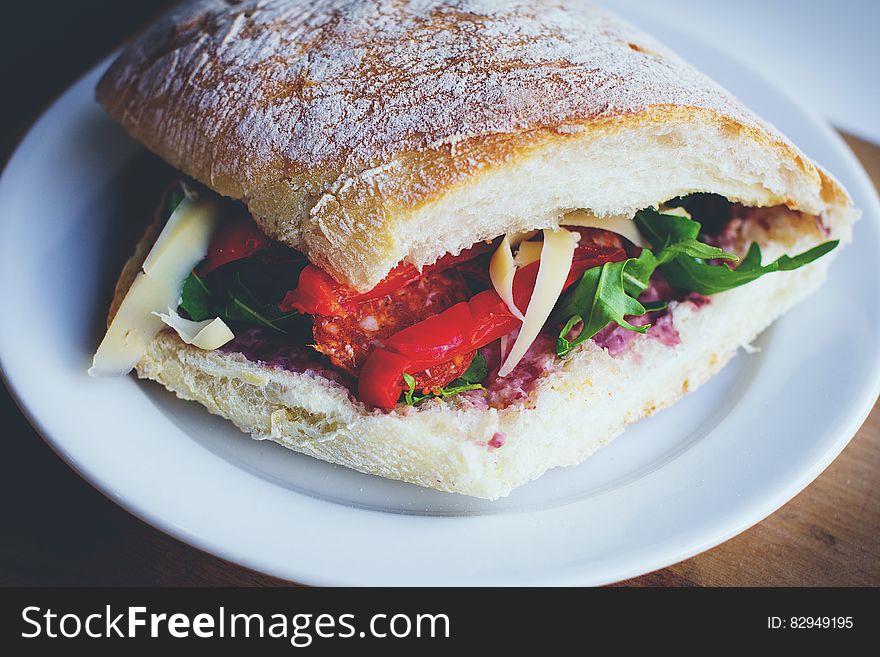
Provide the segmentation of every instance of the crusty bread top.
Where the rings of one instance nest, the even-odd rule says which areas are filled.
[[[690,191],[713,191],[750,205],[786,205],[820,215],[829,206],[849,203],[844,190],[773,129],[749,112],[728,93],[652,39],[608,13],[579,0],[511,2],[507,0],[446,1],[360,0],[194,0],[177,7],[128,46],[101,81],[97,98],[135,137],[180,169],[224,195],[244,199],[267,234],[301,250],[338,279],[363,290],[372,286],[403,258],[419,266],[506,231],[552,225],[566,209],[585,206],[600,216],[628,212]]]

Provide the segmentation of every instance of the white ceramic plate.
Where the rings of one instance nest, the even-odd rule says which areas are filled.
[[[92,380],[86,374],[118,270],[141,230],[144,210],[154,202],[141,149],[99,111],[92,95],[100,70],[92,71],[57,101],[21,144],[0,181],[0,283],[5,311],[0,326],[0,353],[5,379],[25,412],[62,458],[109,497],[149,523],[193,545],[255,569],[300,582],[319,584],[600,584],[642,574],[706,550],[761,520],[800,491],[834,459],[862,422],[877,396],[880,367],[878,280],[873,268],[880,243],[877,197],[858,162],[823,121],[755,73],[672,28],[644,21],[645,25],[737,94],[842,179],[866,215],[856,228],[856,242],[838,259],[823,290],[782,320],[759,340],[760,354],[739,356],[713,381],[672,408],[638,424],[581,466],[556,470],[499,502],[490,503],[366,476],[250,439],[197,405],[181,402],[156,385],[131,378]]]

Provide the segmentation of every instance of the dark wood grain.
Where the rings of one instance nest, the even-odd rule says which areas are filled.
[[[3,442],[3,457],[0,461],[0,523],[0,585],[202,585],[269,586],[290,584],[231,564],[186,545],[141,522],[98,493],[58,459],[27,423],[5,390],[0,390],[0,438]],[[714,549],[676,565],[620,584],[630,586],[756,585],[879,585],[880,573],[880,406],[876,409],[840,457],[801,494],[763,522]],[[16,89],[15,103],[0,103],[0,160],[4,160],[23,132],[47,102],[145,20],[169,2],[92,2],[66,3],[60,14],[47,13],[44,3],[32,3],[31,15],[4,18],[4,23],[19,28],[0,43],[0,58],[4,63],[3,89]],[[876,182],[880,184],[880,148],[856,139],[846,138]]]

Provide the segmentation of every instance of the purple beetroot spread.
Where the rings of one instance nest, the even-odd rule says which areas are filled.
[[[670,347],[677,346],[680,342],[680,337],[674,325],[670,306],[663,310],[628,318],[631,324],[640,326],[651,324],[646,336]],[[654,302],[661,301],[671,304],[684,301],[692,303],[698,308],[710,303],[710,298],[696,293],[680,294],[676,293],[658,272],[653,275],[648,288],[640,297],[641,302]],[[639,334],[621,327],[616,324],[611,324],[599,332],[593,339],[599,346],[607,349],[610,355],[619,356],[627,351]]]
[[[316,373],[341,384],[350,390],[355,390],[355,381],[350,375],[333,367],[322,360],[322,356],[306,345],[295,343],[283,334],[262,328],[253,327],[237,332],[234,339],[220,349],[228,353],[239,353],[249,360],[271,368],[276,368],[296,373]]]

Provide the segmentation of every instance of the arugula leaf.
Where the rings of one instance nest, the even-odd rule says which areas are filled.
[[[645,309],[648,313],[661,311],[666,309],[668,306],[668,301],[645,301],[641,302]]]
[[[768,273],[793,270],[810,263],[834,249],[839,244],[839,240],[833,240],[819,245],[793,257],[785,255],[766,265],[761,265],[761,251],[758,243],[752,242],[747,254],[738,267],[732,269],[725,264],[713,265],[690,258],[677,258],[663,267],[663,273],[670,285],[682,289],[690,290],[706,295],[716,294],[748,283]]]
[[[646,291],[655,270],[660,268],[669,284],[676,288],[708,295],[725,291],[752,281],[767,273],[797,269],[823,256],[838,245],[838,241],[827,242],[793,257],[785,255],[767,265],[761,266],[761,251],[757,243],[752,244],[745,258],[734,269],[727,263],[709,263],[713,260],[739,261],[738,256],[700,241],[701,224],[687,217],[661,213],[651,207],[637,212],[635,218],[638,229],[651,245],[651,249],[643,249],[638,257],[615,263],[608,263],[585,272],[577,285],[557,306],[552,320],[564,325],[557,339],[556,353],[561,357],[567,355],[577,345],[592,337],[613,322],[625,329],[644,333],[649,326],[633,326],[624,317],[662,310],[667,307],[665,302],[639,302],[637,298]],[[577,337],[570,341],[567,337],[576,325],[582,322],[583,328]]]
[[[212,303],[211,294],[203,279],[192,272],[184,281],[179,307],[184,310],[192,321],[202,321],[211,317],[211,307]]]
[[[723,259],[736,261],[740,258],[734,254],[725,252],[721,249],[701,242],[697,239],[702,226],[697,222],[686,217],[670,214],[663,214],[652,208],[647,208],[636,213],[635,221],[640,233],[649,241],[655,252],[658,265],[663,265],[681,256],[686,256],[703,259]]]
[[[299,314],[294,312],[281,315],[275,306],[261,303],[241,279],[241,272],[235,272],[231,278],[227,290],[229,298],[226,307],[225,316],[231,320],[262,326],[285,334],[285,330],[276,325],[281,321]]]
[[[456,379],[447,386],[442,388],[436,389],[434,396],[445,398],[467,391],[474,390],[483,389],[483,385],[479,383],[470,383],[466,382],[461,379]]]
[[[466,391],[482,389],[485,387],[479,382],[484,380],[488,373],[485,360],[481,353],[477,351],[468,369],[458,378],[454,380],[444,387],[435,389],[428,393],[421,395],[415,395],[415,378],[407,373],[403,373],[403,379],[408,388],[403,394],[405,402],[409,405],[413,406],[432,398],[447,398]]]
[[[200,321],[213,317],[219,317],[228,323],[230,322],[265,327],[281,333],[287,332],[280,324],[300,314],[295,312],[282,314],[273,303],[264,301],[255,294],[251,283],[245,283],[241,270],[228,270],[224,273],[210,276],[208,280],[201,278],[193,271],[184,282],[179,306],[193,321]]]
[[[565,324],[557,338],[556,345],[556,352],[557,356],[562,357],[566,356],[578,344],[583,341],[576,338],[574,341],[569,341],[566,336],[570,333],[577,324],[584,320],[580,315],[574,314]]]
[[[649,249],[643,249],[638,257],[630,259],[625,265],[623,269],[624,288],[627,294],[637,299],[650,286],[650,279],[658,265],[657,259]]]
[[[473,384],[482,382],[488,376],[488,371],[486,362],[481,352],[477,350],[468,368],[459,378],[466,383]]]
[[[792,270],[810,263],[835,248],[840,241],[826,242],[794,257],[785,255],[765,266],[761,266],[761,252],[758,243],[752,243],[746,256],[735,269],[725,263],[713,264],[704,261],[716,259],[739,260],[737,256],[698,241],[701,225],[695,221],[686,217],[661,213],[651,208],[637,212],[635,219],[639,231],[651,244],[657,254],[656,260],[669,284],[677,288],[708,295],[719,293],[748,283],[768,273]]]
[[[414,401],[415,384],[415,380],[413,376],[405,372],[403,374],[403,378],[408,387],[408,390],[404,392],[404,396],[405,400],[408,405],[415,405],[416,401]]]
[[[414,378],[411,383],[407,380],[413,378],[409,375],[404,373],[404,379],[410,387],[408,391],[404,391],[404,400],[409,405],[414,406],[428,399],[437,398],[447,398],[466,391],[483,389],[484,385],[477,383],[469,383],[465,382],[461,379],[454,380],[450,385],[422,395],[414,395]]]
[[[601,266],[590,269],[585,272],[576,286],[556,310],[556,317],[569,318],[557,339],[556,355],[565,356],[576,346],[595,335],[612,321],[625,329],[641,333],[646,333],[648,325],[635,326],[626,321],[625,316],[645,314],[646,309],[637,299],[627,293],[624,281],[624,272],[628,264],[638,260],[632,258],[624,261],[606,263]],[[579,321],[583,321],[583,327],[579,335],[571,341],[566,336]],[[646,272],[640,269],[639,277]],[[642,281],[637,276],[634,280]]]

